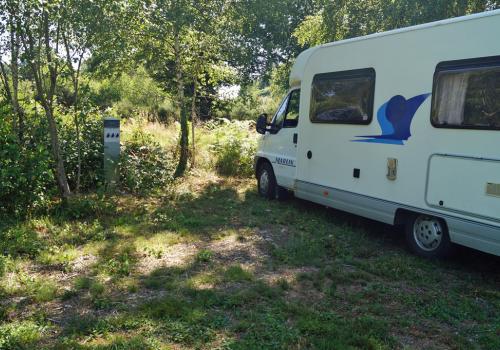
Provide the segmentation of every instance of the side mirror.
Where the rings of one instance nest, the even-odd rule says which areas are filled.
[[[265,113],[263,113],[257,118],[256,127],[256,131],[261,134],[265,134],[267,130],[268,122],[267,123],[268,117],[269,116]]]

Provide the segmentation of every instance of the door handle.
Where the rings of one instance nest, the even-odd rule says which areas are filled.
[[[296,144],[297,144],[298,136],[297,132],[296,134],[295,132],[293,135],[293,143]]]

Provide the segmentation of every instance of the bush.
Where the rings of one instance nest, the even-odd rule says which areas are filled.
[[[34,228],[27,224],[19,224],[9,228],[3,229],[0,233],[0,254],[9,255],[14,257],[24,255],[32,257],[36,257],[44,247],[43,241],[39,238],[37,233]]]
[[[133,131],[132,135],[129,140],[123,144],[120,162],[120,183],[123,189],[135,194],[144,195],[167,186],[173,181],[173,172],[175,168],[175,162],[173,158],[173,153],[162,147],[153,139],[152,135],[138,129]]]
[[[5,323],[0,326],[0,350],[14,350],[31,349],[35,348],[35,343],[39,341],[42,338],[43,328],[31,321],[20,321],[22,322]]]
[[[21,143],[11,129],[9,123],[5,122],[0,122],[0,214],[13,214],[17,216],[23,215],[33,208],[42,205],[47,199],[47,195],[53,187],[54,181],[51,169],[51,158],[45,142],[32,135],[27,136],[26,142]]]
[[[229,101],[221,110],[217,112],[218,116],[239,120],[256,120],[259,114],[265,113],[272,115],[277,109],[281,100],[285,96],[284,91],[274,88],[261,88],[261,82],[257,81],[254,84],[244,87],[237,98]]]
[[[23,142],[19,141],[18,135],[13,132],[11,125],[6,119],[0,122],[0,214],[19,216],[24,216],[33,209],[44,208],[50,198],[58,193],[53,172],[53,162],[50,148],[49,133],[45,117],[41,117],[36,114],[28,114],[30,122],[25,128]],[[103,179],[103,153],[102,130],[102,117],[95,113],[80,114],[81,126],[80,136],[81,142],[81,169],[80,190],[89,190],[97,188]],[[58,119],[59,136],[61,144],[61,151],[64,158],[66,171],[70,187],[73,191],[76,185],[78,156],[76,133],[73,117],[69,115],[59,114]],[[0,110],[0,117],[9,117],[8,112]]]
[[[103,183],[103,123],[102,116],[91,112],[87,114],[80,113],[80,138],[81,168],[80,189],[86,191],[94,189]],[[70,188],[74,190],[76,186],[78,167],[78,146],[76,134],[76,129],[73,119],[71,121],[62,125],[60,132],[61,146],[65,159],[65,163],[68,180]]]
[[[226,176],[234,176],[249,177],[253,175],[253,162],[256,149],[256,134],[252,132],[254,123],[252,122],[232,121],[234,122],[225,121],[222,126],[216,128],[216,141],[211,147],[215,157],[215,168],[219,174]]]
[[[113,217],[116,208],[114,203],[110,198],[99,195],[81,195],[79,196],[74,196],[70,198],[65,202],[53,207],[53,209],[50,213],[64,220],[73,220],[101,218]]]

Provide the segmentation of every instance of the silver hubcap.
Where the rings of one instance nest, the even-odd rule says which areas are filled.
[[[262,194],[266,194],[268,192],[269,184],[269,175],[267,171],[265,170],[263,170],[260,176],[260,181],[259,185],[260,191]]]
[[[425,251],[433,251],[438,248],[441,243],[443,235],[443,230],[440,221],[437,219],[432,217],[420,216],[415,221],[413,229],[413,233],[415,241],[419,247]]]

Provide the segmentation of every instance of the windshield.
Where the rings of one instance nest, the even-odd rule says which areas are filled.
[[[278,110],[273,119],[272,124],[276,126],[281,126],[283,122],[284,118],[286,114],[287,105],[288,99],[289,96],[287,95],[282,102]]]

